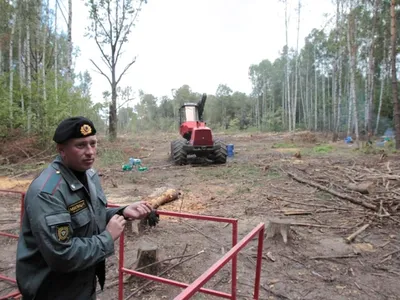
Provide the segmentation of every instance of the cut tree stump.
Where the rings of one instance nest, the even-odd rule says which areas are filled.
[[[291,220],[275,219],[270,219],[269,218],[268,223],[266,230],[267,235],[266,237],[267,239],[272,238],[277,234],[281,235],[285,244],[287,243],[289,235],[290,226],[292,222]]]
[[[155,274],[157,274],[158,270],[158,264],[156,264],[158,261],[158,248],[156,244],[145,242],[140,242],[139,248],[137,254],[137,259],[133,267],[134,269],[144,273]]]

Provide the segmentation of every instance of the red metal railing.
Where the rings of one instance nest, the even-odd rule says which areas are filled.
[[[257,256],[256,269],[254,289],[253,298],[255,300],[259,300],[259,292],[261,275],[262,257],[263,247],[264,231],[265,223],[261,223],[256,227],[247,235],[235,246],[218,261],[205,272],[182,292],[173,299],[176,300],[184,300],[188,299],[196,293],[196,292],[201,291],[202,286],[209,280],[224,266],[232,259],[236,257],[240,250],[244,248],[250,241],[252,239],[258,234],[258,245]],[[233,294],[231,299],[236,299],[236,294],[234,298]]]
[[[163,283],[179,287],[186,288],[176,299],[187,299],[197,292],[200,292],[228,299],[236,299],[237,293],[237,254],[258,232],[258,251],[254,295],[254,299],[258,299],[261,269],[263,242],[264,228],[264,224],[261,224],[254,229],[237,245],[238,223],[237,219],[190,214],[159,210],[157,214],[167,216],[184,218],[201,220],[228,223],[232,224],[232,249],[192,284],[188,284],[128,269],[124,267],[124,234],[121,234],[119,248],[119,287],[118,300],[124,300],[124,284],[123,279],[124,273],[138,276],[144,278]],[[230,261],[232,259],[231,286],[231,294],[204,288],[201,287],[224,266]],[[113,204],[109,204],[108,207],[120,207],[117,205]]]
[[[0,188],[0,193],[9,193],[20,194],[21,196],[21,201],[20,208],[21,206],[20,215],[20,226],[22,225],[22,221],[24,209],[24,200],[25,194],[26,193],[17,191],[9,190],[1,190]],[[20,296],[20,292],[19,291],[15,291],[5,296],[0,296],[0,300],[4,300]],[[2,274],[0,274],[0,280],[6,281],[11,283],[16,284],[16,280],[6,276]],[[11,238],[18,239],[19,236],[5,232],[0,232],[0,236],[3,236]]]
[[[188,299],[197,292],[200,292],[225,298],[236,300],[237,292],[237,255],[258,233],[258,248],[256,270],[253,299],[258,300],[259,296],[260,279],[261,271],[263,245],[264,227],[263,222],[257,226],[238,243],[238,223],[237,219],[218,217],[190,214],[166,211],[158,211],[158,215],[218,222],[232,224],[232,248],[219,260],[197,279],[193,283],[189,284],[168,279],[128,269],[124,267],[124,234],[120,235],[119,264],[119,284],[118,299],[123,300],[124,296],[124,286],[123,279],[124,273],[134,275],[156,281],[180,287],[185,288],[174,300],[181,300]],[[220,270],[224,266],[232,260],[231,294],[204,288],[202,286]],[[22,221],[24,209],[24,202],[25,192],[6,190],[0,190],[0,192],[7,193],[16,193],[21,195],[21,204],[20,221],[22,226]],[[5,300],[11,298],[20,298],[20,291],[15,291],[5,296],[0,297],[0,300]],[[0,274],[0,280],[4,280],[9,282],[15,284],[16,280]],[[0,236],[8,237],[18,239],[18,235],[15,235],[4,232],[0,232]],[[119,207],[119,205],[112,204],[108,204],[109,207]]]

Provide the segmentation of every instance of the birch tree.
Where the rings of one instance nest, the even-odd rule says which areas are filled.
[[[111,91],[111,101],[109,107],[109,136],[111,140],[115,140],[117,136],[117,88],[122,78],[135,62],[137,57],[132,58],[120,74],[117,74],[117,66],[122,56],[122,48],[128,41],[129,36],[143,4],[147,0],[89,0],[88,4],[90,15],[91,25],[88,29],[88,35],[94,39],[100,52],[102,62],[105,66],[102,67],[93,60],[90,60],[99,73],[105,77],[110,85]]]
[[[359,139],[358,118],[358,112],[357,108],[355,79],[356,67],[356,62],[357,48],[356,39],[355,18],[355,14],[353,10],[353,0],[350,0],[350,10],[348,18],[347,42],[349,55],[350,69],[350,100],[352,104],[351,106],[353,115],[353,119],[356,138],[357,143]]]

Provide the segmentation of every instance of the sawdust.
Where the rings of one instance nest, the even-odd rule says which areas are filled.
[[[287,152],[291,153],[292,152],[296,152],[300,151],[300,148],[276,148],[273,150],[283,153],[287,153]]]
[[[4,176],[0,176],[0,189],[5,190],[13,190],[18,191],[25,192],[32,181],[33,180],[19,179],[11,179],[8,177]]]

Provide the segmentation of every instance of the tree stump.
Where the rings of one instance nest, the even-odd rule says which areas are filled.
[[[276,235],[279,234],[282,238],[285,244],[287,243],[289,235],[290,226],[291,222],[290,220],[274,219],[270,219],[267,226],[266,231],[267,235],[266,237],[267,239],[272,238]]]
[[[134,269],[144,273],[155,274],[157,274],[158,268],[158,264],[154,264],[159,261],[158,260],[158,249],[157,245],[151,243],[145,242],[140,242],[139,248],[137,254],[137,259],[134,265]]]

